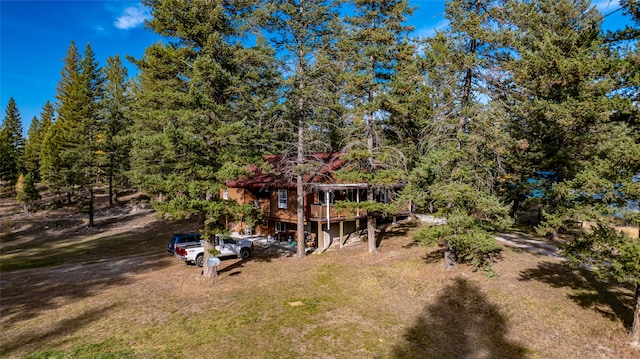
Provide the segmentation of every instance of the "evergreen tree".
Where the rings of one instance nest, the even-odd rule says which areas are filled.
[[[47,185],[50,191],[57,195],[63,194],[65,179],[62,174],[62,164],[60,160],[60,153],[63,142],[61,127],[56,120],[45,129],[43,123],[43,140],[40,153],[40,177]],[[67,198],[70,198],[70,193]]]
[[[34,117],[27,133],[28,138],[25,144],[25,151],[24,155],[25,167],[27,173],[31,173],[34,181],[38,182],[40,178],[42,155],[41,156],[43,142],[47,132],[54,120],[55,110],[49,101],[47,101],[40,112],[40,119]]]
[[[3,181],[8,181],[14,190],[19,176],[24,170],[23,156],[24,150],[24,142],[23,131],[20,114],[14,99],[10,98],[8,102],[0,133],[0,156],[2,160],[0,164],[0,179]]]
[[[61,165],[60,170],[66,186],[69,201],[71,192],[77,189],[88,190],[88,198],[84,198],[80,204],[82,208],[89,216],[89,227],[93,226],[94,202],[94,192],[93,187],[97,180],[99,162],[100,164],[99,140],[102,136],[102,131],[100,119],[99,102],[102,95],[102,85],[103,79],[93,51],[89,44],[85,47],[84,56],[80,58],[72,41],[63,71],[63,76],[59,83],[57,96],[58,104],[58,120],[55,125],[59,127],[62,142],[59,153],[59,158]]]
[[[67,202],[71,203],[71,196],[76,182],[73,177],[72,167],[76,162],[74,158],[68,158],[66,149],[68,141],[67,137],[72,135],[74,123],[82,110],[83,102],[80,80],[80,67],[81,57],[73,41],[72,41],[63,60],[64,64],[61,73],[61,77],[57,85],[56,97],[57,101],[56,106],[58,117],[54,125],[50,126],[45,136],[42,152],[42,164],[41,175],[54,193],[67,192]]]
[[[640,198],[640,184],[637,179],[640,169],[640,136],[637,130],[637,106],[633,98],[638,94],[627,90],[638,85],[628,65],[621,66],[621,57],[632,53],[621,53],[603,43],[601,32],[602,15],[587,1],[548,1],[540,0],[525,3],[512,2],[507,9],[512,32],[513,56],[506,66],[512,75],[513,85],[519,91],[511,91],[507,102],[512,116],[510,129],[513,137],[523,144],[516,157],[523,174],[528,175],[540,169],[556,172],[557,180],[547,192],[543,204],[543,221],[538,228],[539,233],[557,235],[559,230],[568,229],[570,224],[578,222],[597,223],[594,227],[581,229],[565,248],[565,253],[573,263],[590,262],[598,273],[609,275],[620,281],[632,281],[636,287],[634,324],[631,331],[633,340],[639,342],[640,282],[637,278],[640,262],[640,245],[637,240],[626,237],[615,230],[615,223],[640,223],[640,215],[629,207],[629,203],[637,203]]]
[[[384,137],[404,154],[407,168],[412,168],[418,159],[421,145],[420,141],[423,131],[429,124],[429,119],[434,111],[440,104],[433,102],[434,96],[432,89],[425,80],[427,76],[425,57],[419,56],[416,45],[406,46],[396,56],[399,65],[395,70],[388,85],[389,90],[387,98],[384,102],[384,108],[389,114],[383,123]],[[412,41],[419,45],[419,40]]]
[[[326,123],[322,123],[330,109],[331,104],[324,100],[333,98],[325,71],[330,66],[327,62],[335,42],[335,34],[341,31],[335,28],[338,16],[337,9],[338,4],[334,1],[310,0],[284,0],[262,3],[262,22],[267,32],[273,35],[272,39],[282,63],[281,73],[284,104],[282,120],[285,125],[281,127],[294,136],[286,134],[280,138],[285,144],[283,149],[287,160],[294,158],[290,167],[291,178],[296,178],[297,206],[296,213],[297,231],[297,255],[304,258],[304,175],[313,170],[315,164],[308,160],[317,149],[320,142],[324,145],[329,141],[317,141],[317,135],[325,133]],[[293,156],[289,156],[286,152],[293,152]]]
[[[30,173],[35,181],[39,175],[40,163],[40,149],[42,141],[42,123],[38,118],[34,116],[31,122],[31,124],[27,133],[27,139],[25,142],[24,161],[26,173]]]
[[[608,66],[599,36],[601,16],[595,8],[591,8],[589,1],[543,1],[526,3],[514,2],[510,4],[510,18],[513,23],[514,55],[505,66],[510,70],[516,91],[509,91],[509,112],[513,115],[511,126],[515,138],[526,143],[527,149],[518,161],[523,164],[518,170],[526,175],[525,179],[533,177],[534,173],[541,170],[552,170],[556,172],[559,181],[572,178],[591,156],[591,144],[601,140],[588,129],[598,127],[609,108],[610,101],[604,96],[611,88],[611,81],[600,81]]]
[[[375,192],[387,192],[391,186],[398,183],[405,178],[406,163],[404,155],[397,147],[385,140],[383,136],[384,120],[390,116],[387,104],[391,102],[389,95],[391,82],[398,70],[414,60],[411,56],[406,56],[412,49],[407,42],[407,35],[411,28],[402,24],[412,12],[407,1],[401,0],[381,1],[357,0],[353,1],[354,15],[346,18],[346,35],[340,39],[341,54],[344,65],[343,91],[345,106],[350,110],[346,116],[350,133],[346,140],[346,155],[342,157],[351,163],[350,169],[338,174],[346,180],[368,183],[367,204],[350,204],[365,210],[367,214],[368,249],[370,253],[376,253],[375,222],[374,215],[387,207],[375,202]]]
[[[56,165],[57,167],[57,154],[58,150],[56,144],[56,139],[57,137],[54,132],[57,128],[55,124],[55,108],[48,100],[43,107],[40,117],[40,128],[39,132],[40,142],[38,156],[38,172],[35,178],[38,178],[48,183],[56,182],[49,180],[57,174]],[[54,193],[56,192],[56,188],[52,188]]]
[[[238,145],[234,150],[236,159],[230,159],[226,162],[235,162],[239,160],[238,164],[259,162],[261,158],[256,157],[266,152],[277,151],[278,144],[274,121],[281,111],[279,92],[279,82],[280,76],[278,63],[275,57],[275,51],[268,43],[262,34],[258,33],[254,47],[240,49],[235,57],[236,65],[240,71],[228,90],[238,95],[230,101],[231,111],[238,120],[236,125],[243,125],[236,129],[232,127],[226,136]]]
[[[128,117],[130,104],[130,95],[129,84],[127,81],[127,70],[123,65],[119,56],[107,58],[107,63],[104,69],[104,93],[101,99],[102,117],[104,132],[104,136],[101,140],[100,147],[104,154],[104,163],[100,163],[106,174],[108,181],[109,205],[113,205],[114,193],[114,178],[128,170],[130,145],[126,135],[130,126],[131,121]]]
[[[495,58],[500,56],[495,43],[498,29],[495,11],[496,1],[457,0],[446,3],[447,17],[451,23],[451,28],[425,42],[425,67],[428,74],[427,83],[432,90],[431,100],[426,105],[431,114],[430,121],[422,132],[420,147],[421,157],[412,172],[406,194],[412,198],[417,209],[436,213],[446,219],[446,225],[431,227],[420,234],[419,238],[427,244],[437,243],[445,248],[445,268],[454,267],[458,261],[471,262],[475,267],[490,270],[491,256],[501,249],[491,233],[504,230],[511,224],[508,208],[500,200],[497,186],[498,180],[505,172],[504,164],[507,139],[503,132],[504,113],[491,102],[481,99],[492,98],[491,90],[495,79],[488,75],[495,74]]]
[[[176,218],[198,217],[203,221],[205,237],[213,239],[213,234],[223,229],[219,220],[249,212],[246,208],[235,208],[231,202],[220,199],[218,194],[225,180],[244,173],[244,164],[255,157],[256,143],[252,138],[262,134],[254,129],[265,115],[260,90],[248,94],[244,83],[268,83],[268,79],[261,80],[256,77],[269,71],[263,62],[265,49],[244,47],[239,40],[244,37],[248,3],[230,5],[222,1],[144,1],[154,16],[149,22],[150,28],[167,39],[167,44],[157,43],[147,48],[143,57],[134,61],[140,70],[133,92],[131,137],[132,143],[130,179],[141,188],[158,198],[152,203],[158,212]],[[251,105],[259,112],[251,112]]]
[[[25,175],[20,175],[16,186],[16,190],[17,194],[16,198],[18,201],[23,203],[24,207],[25,213],[29,213],[33,210],[35,201],[39,200],[41,197],[33,179],[32,173],[29,172]]]

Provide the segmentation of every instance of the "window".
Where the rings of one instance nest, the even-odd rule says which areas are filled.
[[[287,209],[288,190],[286,189],[278,189],[278,208],[281,209]]]
[[[224,200],[228,200],[229,199],[229,195],[228,188],[225,188],[224,192],[223,193],[223,198]]]

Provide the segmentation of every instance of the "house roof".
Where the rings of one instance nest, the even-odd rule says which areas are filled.
[[[293,156],[271,155],[264,155],[264,160],[272,166],[274,170],[272,173],[265,173],[256,165],[250,165],[248,168],[251,174],[248,178],[230,181],[226,182],[228,187],[239,188],[265,189],[270,188],[296,188],[296,182],[295,172],[296,158]],[[311,168],[310,173],[303,176],[303,182],[306,184],[332,183],[336,181],[332,173],[344,166],[347,163],[339,157],[344,153],[338,152],[332,152],[328,153],[317,153],[307,156],[305,162],[309,164]]]

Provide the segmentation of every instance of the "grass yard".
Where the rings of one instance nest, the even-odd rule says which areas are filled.
[[[81,223],[63,229],[45,225],[46,217],[4,216],[0,260],[2,264],[0,301],[0,358],[168,358],[201,357],[242,358],[639,358],[640,352],[627,344],[626,327],[631,321],[631,290],[595,279],[586,272],[569,270],[558,260],[506,247],[495,267],[499,277],[492,280],[463,266],[444,272],[438,251],[413,244],[414,224],[403,224],[387,231],[376,255],[368,255],[365,242],[300,259],[284,251],[259,246],[250,260],[224,259],[214,284],[200,278],[200,268],[183,264],[166,254],[165,247],[171,232],[195,229],[193,223],[172,223],[154,218],[150,213],[120,213],[118,221],[97,218],[98,229],[84,230]]]

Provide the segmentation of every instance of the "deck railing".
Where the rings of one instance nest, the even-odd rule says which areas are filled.
[[[360,210],[354,211],[344,210],[337,210],[334,205],[329,205],[329,218],[333,218],[355,216],[359,216]],[[310,217],[318,219],[327,219],[327,205],[313,204],[310,207]]]

